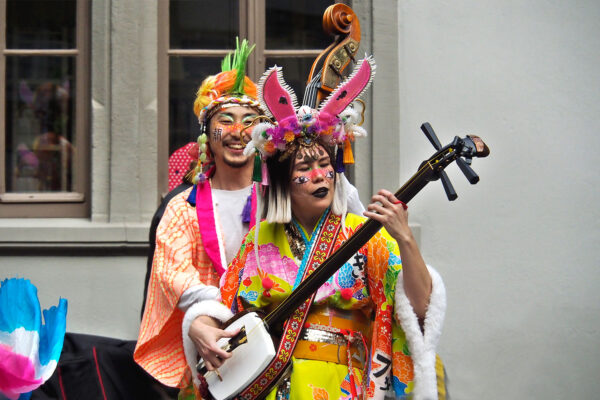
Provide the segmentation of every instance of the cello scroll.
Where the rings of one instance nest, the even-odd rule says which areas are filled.
[[[309,74],[307,82],[309,84],[316,77],[321,74],[319,79],[320,83],[315,107],[330,93],[337,87],[346,73],[347,69],[351,62],[356,62],[355,57],[360,45],[361,32],[358,17],[350,7],[344,4],[337,3],[328,7],[324,13],[323,18],[323,28],[327,33],[336,37],[335,41],[322,52],[314,61]]]

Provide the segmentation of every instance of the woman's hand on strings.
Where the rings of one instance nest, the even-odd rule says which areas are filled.
[[[222,349],[216,342],[222,338],[227,338],[234,337],[239,331],[226,331],[219,328],[219,323],[211,317],[207,316],[199,316],[191,324],[188,334],[190,338],[194,343],[201,358],[204,360],[207,370],[211,371],[221,366],[225,360],[231,357],[231,354]]]
[[[392,237],[398,242],[411,240],[412,234],[408,224],[408,217],[407,206],[396,198],[394,194],[384,189],[380,190],[372,197],[371,202],[364,213],[364,215],[381,223]]]

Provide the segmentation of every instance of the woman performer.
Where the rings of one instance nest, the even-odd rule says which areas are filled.
[[[439,274],[425,265],[407,221],[407,207],[386,190],[379,190],[363,215],[381,222],[384,227],[323,285],[317,291],[292,354],[292,368],[286,379],[272,390],[267,398],[312,399],[381,398],[387,397],[422,399],[438,399],[435,346],[439,338],[445,307],[445,290]],[[249,307],[271,309],[289,295],[307,275],[306,271],[321,263],[328,244],[335,250],[361,226],[365,218],[346,212],[346,197],[337,172],[343,170],[343,144],[363,129],[355,125],[358,119],[349,106],[369,85],[374,68],[373,60],[369,58],[360,63],[351,77],[339,86],[316,111],[305,106],[296,111],[294,94],[283,82],[277,67],[266,72],[259,85],[259,100],[278,122],[258,124],[253,130],[252,141],[245,147],[248,152],[256,151],[266,166],[268,185],[263,193],[262,222],[249,231],[238,254],[222,279],[221,292],[224,305],[235,313]],[[231,356],[214,344],[220,337],[231,336],[216,328],[207,328],[195,343],[209,371],[219,368]],[[207,323],[226,320],[229,315],[224,309],[207,311]],[[287,336],[285,331],[281,338],[284,345]]]

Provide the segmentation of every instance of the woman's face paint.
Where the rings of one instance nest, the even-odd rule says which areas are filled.
[[[300,220],[312,219],[322,214],[325,209],[331,205],[334,195],[334,169],[329,155],[321,145],[311,147],[299,150],[296,156],[291,175],[292,179],[292,183],[290,186],[290,196],[292,208],[292,213]]]
[[[304,184],[310,181],[315,181],[318,177],[322,177],[328,179],[334,179],[334,172],[331,166],[329,166],[324,168],[320,168],[310,169],[306,171],[298,171],[295,177],[292,178],[293,182],[300,184]]]

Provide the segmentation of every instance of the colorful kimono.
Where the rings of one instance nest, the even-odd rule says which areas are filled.
[[[201,186],[193,186],[175,197],[169,202],[157,230],[156,237],[156,246],[144,314],[134,355],[135,361],[150,374],[165,385],[184,387],[191,383],[190,372],[187,367],[182,336],[184,319],[193,305],[185,312],[177,306],[181,298],[188,289],[199,287],[205,289],[206,299],[218,297],[218,289],[219,279],[226,266],[224,251],[224,241],[219,228],[218,216],[212,200],[210,184],[208,180]],[[253,206],[255,202],[255,194],[252,198]]]
[[[361,397],[382,399],[386,396],[406,399],[409,393],[416,399],[438,399],[435,366],[435,346],[439,337],[445,306],[445,294],[442,282],[437,273],[431,269],[433,289],[422,333],[419,323],[403,291],[402,278],[402,264],[396,243],[383,228],[318,290],[307,320],[327,325],[332,319],[356,325],[356,321],[366,321],[368,330],[362,330],[367,341],[368,357],[357,365],[353,355],[352,372],[346,362],[342,363],[319,360],[319,353],[326,354],[326,350],[313,343],[303,348],[299,344],[296,348],[290,380],[290,399],[348,399],[353,391]],[[303,269],[306,261],[300,258],[290,234],[290,225],[263,223],[259,226],[258,241],[255,240],[256,229],[251,229],[244,241],[238,255],[231,264],[222,280],[221,291],[224,303],[235,312],[248,307],[271,307],[285,299],[299,282],[298,271]],[[336,249],[363,223],[364,218],[348,213],[343,228],[335,239]],[[306,245],[303,258],[309,253],[311,239],[302,231]],[[312,239],[319,234],[318,226]]]

